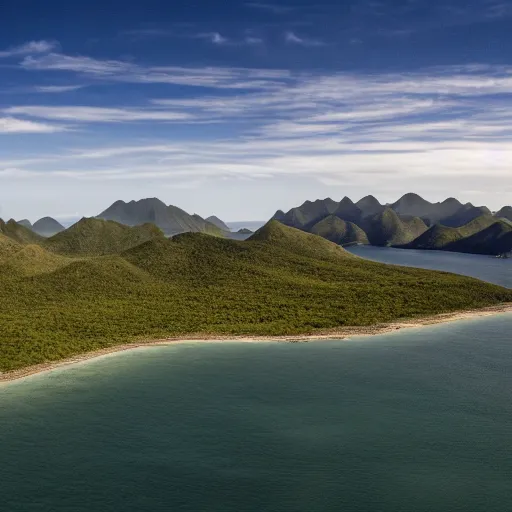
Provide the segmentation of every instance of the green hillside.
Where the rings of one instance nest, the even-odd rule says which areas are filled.
[[[0,268],[11,270],[0,272],[0,370],[5,371],[131,341],[195,334],[231,335],[240,334],[267,335],[313,333],[323,329],[373,324],[399,319],[491,305],[512,300],[512,291],[469,278],[439,272],[385,265],[357,258],[335,244],[314,235],[290,228],[272,221],[244,242],[190,233],[170,239],[158,236],[118,254],[93,257],[68,258],[41,248],[24,251],[25,269],[29,260],[36,261],[30,273],[11,265],[20,246],[5,250]],[[61,245],[65,251],[105,252],[105,245],[98,246],[93,228],[93,240]],[[61,258],[53,270],[40,262],[51,261],[54,256]],[[110,251],[125,244],[112,239],[106,248]]]
[[[4,235],[12,240],[22,244],[31,243],[40,243],[43,239],[42,237],[32,231],[28,228],[16,222],[12,219],[7,222],[7,223],[0,219],[0,234]]]
[[[482,215],[463,226],[458,228],[450,227],[439,224],[435,224],[419,237],[403,247],[409,249],[436,250],[441,250],[446,249],[450,245],[469,236],[473,235],[495,223],[496,219],[490,215]]]
[[[362,244],[369,244],[367,236],[365,232],[355,224],[351,222],[345,222],[335,215],[331,215],[318,223],[311,229],[311,233],[315,234],[339,245],[344,245],[357,243]]]
[[[402,217],[390,208],[386,208],[382,213],[370,218],[366,222],[366,231],[371,244],[379,246],[385,246],[405,244],[415,239],[427,230],[427,226],[422,220],[417,217]]]
[[[78,223],[46,240],[41,244],[47,249],[53,252],[68,255],[84,255],[95,256],[119,253],[153,238],[164,238],[163,234],[153,223],[134,227],[125,226],[116,222],[90,218],[83,218]]]
[[[499,221],[493,223],[488,227],[469,236],[451,243],[446,246],[446,250],[477,254],[486,254],[497,255],[512,252],[512,226],[504,221]]]

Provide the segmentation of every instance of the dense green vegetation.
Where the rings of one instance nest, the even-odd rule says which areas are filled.
[[[410,243],[404,246],[404,248],[430,250],[439,250],[446,249],[453,243],[475,234],[487,228],[496,222],[495,218],[489,215],[483,215],[473,220],[467,224],[458,228],[450,227],[439,224],[436,224],[427,231]]]
[[[116,222],[89,218],[84,218],[66,230],[61,232],[46,240],[41,244],[52,252],[69,255],[83,255],[96,256],[119,253],[154,238],[164,238],[162,231],[153,224],[146,224],[134,227],[123,225]]]
[[[191,334],[242,334],[267,335],[313,333],[319,330],[348,326],[368,325],[399,319],[491,305],[512,300],[512,291],[469,278],[438,272],[384,265],[353,257],[334,243],[272,221],[246,241],[241,242],[194,233],[182,234],[170,240],[160,235],[120,253],[101,256],[84,256],[82,247],[90,247],[86,240],[77,245],[77,255],[71,257],[51,252],[39,246],[19,244],[6,236],[0,236],[0,370],[6,371],[130,341]],[[96,235],[83,231],[84,238]]]
[[[344,245],[357,243],[362,244],[369,244],[367,236],[365,232],[355,224],[351,222],[347,222],[334,215],[330,215],[319,222],[311,229],[311,233],[315,234],[339,245]]]

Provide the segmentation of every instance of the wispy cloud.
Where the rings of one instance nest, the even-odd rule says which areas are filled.
[[[112,60],[99,60],[84,56],[70,56],[62,54],[53,53],[38,57],[30,56],[23,59],[21,67],[28,70],[43,71],[65,71],[72,72],[98,80],[137,83],[161,83],[225,89],[263,89],[281,86],[280,80],[290,76],[289,71],[283,70],[250,69],[242,68],[225,68],[215,67],[191,68],[171,66],[150,67],[124,61]]]
[[[190,114],[182,112],[175,112],[164,110],[140,109],[107,108],[97,107],[71,106],[18,106],[6,108],[3,112],[9,115],[26,116],[35,118],[61,121],[101,123],[145,121],[164,121],[168,122],[177,121],[183,121],[193,119]]]
[[[41,93],[62,93],[69,92],[81,89],[85,87],[84,85],[65,85],[61,86],[57,85],[51,85],[47,86],[34,86],[33,91]]]
[[[0,52],[0,58],[17,57],[27,55],[48,53],[54,50],[58,47],[58,43],[52,41],[48,41],[43,40],[39,41],[34,41],[28,42],[18,46],[11,47],[6,50]]]
[[[308,38],[297,35],[295,32],[287,31],[284,36],[286,42],[290,44],[300,45],[306,47],[314,47],[325,46],[325,42],[321,41],[322,40]]]
[[[12,117],[0,117],[0,134],[9,134],[32,133],[52,133],[66,131],[66,127],[20,119]]]

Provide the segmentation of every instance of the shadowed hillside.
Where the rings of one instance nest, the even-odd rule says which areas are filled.
[[[512,207],[505,207],[493,216],[490,210],[485,206],[475,207],[471,203],[463,204],[455,198],[449,198],[441,202],[432,203],[413,193],[408,193],[392,204],[384,206],[374,196],[368,195],[354,204],[347,196],[338,203],[330,199],[312,202],[306,201],[302,206],[295,208],[286,213],[280,210],[274,215],[274,219],[288,226],[314,233],[342,245],[348,243],[368,243],[379,246],[397,245],[406,248],[434,248],[442,250],[450,243],[476,233],[475,229],[467,229],[471,222],[482,230],[500,218],[508,221],[507,216],[512,216]],[[492,241],[487,237],[482,237],[490,243],[487,253],[493,255]],[[334,214],[341,222],[336,222],[331,218]],[[481,218],[485,218],[490,222],[482,223]],[[432,229],[427,232],[429,225]]]
[[[440,250],[448,249],[450,245],[469,236],[471,236],[480,231],[487,228],[497,221],[494,217],[488,215],[484,215],[473,220],[464,226],[458,228],[450,227],[439,224],[434,225],[419,237],[403,247],[407,249]]]
[[[415,239],[428,229],[424,222],[417,217],[407,218],[401,217],[390,208],[386,208],[383,212],[367,220],[366,224],[368,236],[371,244],[379,246],[398,245],[407,243]]]
[[[385,265],[357,258],[330,241],[271,221],[246,241],[241,242],[195,233],[187,233],[168,239],[158,233],[136,246],[115,254],[93,257],[83,254],[110,252],[140,240],[134,230],[114,223],[88,219],[80,222],[74,231],[63,232],[49,240],[53,252],[16,243],[4,236],[0,238],[0,250],[4,245],[0,276],[0,369],[4,371],[131,341],[171,336],[237,334],[270,335],[308,333],[345,326],[371,325],[398,319],[493,305],[512,300],[512,291],[473,279],[439,272]],[[23,268],[17,268],[12,262],[19,250],[23,250]],[[81,257],[68,258],[54,251],[72,252]],[[98,231],[110,242],[98,245]]]

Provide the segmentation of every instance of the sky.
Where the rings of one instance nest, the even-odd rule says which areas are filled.
[[[287,210],[308,199],[374,196],[387,203],[410,191],[436,202],[451,196],[496,210],[512,200],[512,0],[294,0],[277,2],[229,0],[169,0],[119,1],[1,0],[0,5],[0,217],[33,220],[48,215],[61,219],[97,215],[115,201],[155,197],[202,216],[214,214],[227,221],[268,219],[277,209]]]

